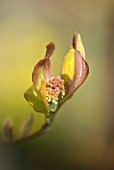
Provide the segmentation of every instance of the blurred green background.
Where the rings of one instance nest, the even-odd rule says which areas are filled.
[[[0,0],[0,137],[4,138],[2,130],[4,120],[9,119],[13,120],[18,128],[15,132],[15,136],[18,138],[21,131],[20,122],[23,127],[23,120],[29,118],[29,114],[34,111],[32,109],[23,98],[23,92],[32,84],[31,77],[32,70],[37,61],[43,57],[45,53],[45,46],[52,41],[56,44],[56,50],[51,60],[52,62],[52,75],[57,75],[61,72],[62,64],[65,55],[68,51],[72,41],[72,36],[75,30],[80,33],[86,50],[86,58],[90,67],[90,72],[89,76],[84,84],[69,101],[67,101],[59,111],[49,133],[41,137],[25,143],[10,145],[0,145],[0,170],[84,170],[114,170],[114,99],[113,95],[114,80],[113,76],[114,72],[114,0],[79,0],[81,1],[73,0],[41,0],[27,0],[23,1],[9,0]],[[44,122],[44,118],[42,115],[34,113],[37,121]],[[42,125],[37,124],[32,128],[36,130]],[[18,130],[18,136],[16,133]]]

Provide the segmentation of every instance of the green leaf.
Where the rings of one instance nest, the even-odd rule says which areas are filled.
[[[33,107],[36,112],[39,112],[47,114],[48,111],[41,95],[40,91],[36,89],[35,85],[34,85],[28,89],[24,94],[24,96],[28,103]]]

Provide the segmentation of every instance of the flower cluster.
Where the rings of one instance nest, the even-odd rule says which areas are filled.
[[[48,103],[52,103],[51,102],[55,104],[57,104],[59,99],[59,98],[63,98],[65,95],[65,94],[64,79],[60,78],[60,76],[56,76],[58,77],[52,77],[48,80],[45,94],[46,94],[46,98],[48,102]]]

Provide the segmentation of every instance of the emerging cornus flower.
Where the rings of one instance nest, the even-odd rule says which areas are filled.
[[[75,33],[73,36],[72,44],[70,49],[68,53],[66,55],[64,59],[61,74],[56,76],[51,76],[51,71],[50,58],[53,53],[55,49],[55,44],[51,43],[46,46],[46,53],[44,59],[40,60],[35,66],[32,75],[32,85],[24,94],[24,96],[27,101],[33,108],[36,112],[31,112],[20,113],[18,115],[18,109],[16,114],[14,114],[10,112],[5,114],[1,113],[0,122],[0,142],[10,142],[10,143],[14,142],[14,143],[30,139],[34,137],[39,136],[47,132],[47,131],[52,123],[59,108],[64,104],[67,99],[71,98],[76,90],[81,86],[86,79],[88,75],[89,71],[89,68],[87,63],[85,59],[85,52],[81,39],[80,35]],[[20,108],[19,111],[20,112]]]
[[[65,101],[71,97],[78,88],[84,82],[87,77],[89,72],[89,68],[87,63],[85,60],[85,51],[79,34],[74,33],[71,47],[63,62],[62,70],[61,74],[55,77],[53,76],[52,78],[51,73],[50,58],[53,53],[55,49],[55,44],[51,43],[46,46],[46,53],[44,59],[40,60],[35,66],[32,74],[32,78],[33,84],[24,94],[25,99],[27,100],[29,104],[33,107],[36,112],[40,112],[45,114],[48,119],[49,120],[52,114],[53,116],[55,112],[56,112]]]

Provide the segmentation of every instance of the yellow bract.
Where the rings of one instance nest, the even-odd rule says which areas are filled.
[[[74,67],[75,59],[74,54],[75,56],[75,50],[72,48],[71,48],[67,55],[65,57],[63,64],[62,72],[62,76],[63,76],[65,81],[69,82],[72,81],[74,74]]]
[[[83,44],[81,38],[80,34],[78,34],[77,43],[76,42],[77,46],[77,49],[82,55],[85,60],[85,52]]]

